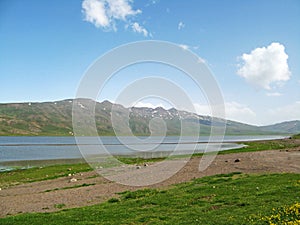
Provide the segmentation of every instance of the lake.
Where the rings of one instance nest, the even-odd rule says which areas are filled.
[[[176,136],[158,137],[146,138],[148,137],[141,137],[137,138],[133,137],[122,137],[122,141],[113,136],[95,137],[81,137],[76,141],[74,137],[12,137],[0,136],[0,172],[8,169],[8,164],[19,165],[15,162],[26,161],[57,160],[74,159],[83,159],[80,149],[84,146],[84,155],[98,155],[105,154],[106,150],[112,155],[134,156],[151,157],[159,157],[166,156],[177,148],[176,154],[184,154],[193,150],[197,153],[203,152],[206,148],[213,149],[216,143],[211,143],[207,144],[209,137],[207,136],[202,136],[197,139],[193,137],[181,137]],[[261,140],[280,139],[285,137],[281,136],[271,136],[262,135],[258,136],[225,136],[220,151],[242,147],[243,146],[234,142]],[[217,137],[213,142],[220,142]]]

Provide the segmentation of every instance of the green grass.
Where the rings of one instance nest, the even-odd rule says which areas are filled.
[[[298,147],[300,144],[290,142],[289,140],[284,139],[282,140],[278,140],[264,141],[260,141],[246,142],[240,143],[246,145],[245,147],[239,149],[235,149],[223,151],[220,151],[219,154],[225,154],[243,152],[252,152],[256,151],[273,150],[279,150],[289,148]]]
[[[292,138],[293,139],[300,139],[300,134],[295,134],[297,135],[293,135]]]
[[[104,203],[96,205],[73,209],[67,209],[53,213],[41,213],[23,214],[0,219],[0,224],[26,225],[43,224],[58,224],[62,225],[67,224],[202,224],[207,225],[250,224],[250,220],[260,219],[262,215],[272,215],[272,208],[278,208],[285,205],[290,205],[300,201],[300,174],[279,174],[257,175],[249,175],[237,173],[232,173],[225,175],[219,175],[197,179],[184,183],[173,186],[165,190],[151,189],[144,189],[132,192],[128,191],[119,194],[119,198],[114,198]]]
[[[153,162],[157,162],[162,161],[166,159],[165,157],[153,158],[146,159],[144,158],[136,157],[138,158],[124,157],[116,157],[117,159],[123,163],[128,164],[136,164],[140,165],[146,163]]]
[[[230,154],[234,153],[253,152],[257,151],[276,150],[281,150],[290,148],[299,147],[300,143],[296,143],[292,142],[288,139],[284,139],[280,140],[272,140],[260,141],[242,142],[238,143],[246,146],[241,148],[228,150],[223,151],[219,151],[218,154]],[[187,156],[185,155],[177,155],[175,156],[169,157],[170,159],[177,158],[183,158]],[[193,157],[199,157],[203,156],[203,153],[196,153],[191,156]],[[292,139],[300,139],[300,133],[299,135],[295,135],[290,138]],[[162,158],[160,159],[164,159],[166,158]]]
[[[59,204],[55,204],[54,207],[58,209],[61,209],[65,207],[66,205],[63,203]]]
[[[53,179],[66,176],[71,173],[73,174],[75,173],[91,171],[92,169],[88,164],[82,163],[78,163],[80,164],[59,165],[55,165],[39,168],[31,168],[23,170],[17,170],[6,172],[1,172],[0,175],[0,186],[1,188],[19,184],[40,181]]]
[[[83,184],[77,185],[66,187],[61,188],[49,189],[44,192],[48,192],[60,190],[64,190],[77,188],[91,186],[95,185],[97,183],[91,183],[89,184],[85,183]]]
[[[286,205],[279,208],[273,208],[272,213],[268,213],[268,215],[262,215],[259,219],[257,216],[250,219],[250,223],[251,225],[270,224],[275,225],[279,224],[288,225],[299,225],[300,223],[300,203],[298,202],[295,203],[291,205]]]

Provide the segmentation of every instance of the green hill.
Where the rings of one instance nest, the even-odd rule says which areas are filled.
[[[61,101],[37,103],[20,103],[0,104],[0,136],[13,135],[24,135],[35,136],[39,135],[60,136],[68,136],[73,135],[72,116],[73,102],[75,107],[82,109],[83,113],[92,113],[92,109],[90,109],[90,103],[94,103],[87,99],[69,99]],[[180,135],[181,121],[188,125],[188,132],[192,133],[200,124],[200,134],[209,134],[212,123],[212,118],[208,116],[203,116],[188,112],[177,110],[173,108],[168,110],[160,107],[155,109],[149,108],[126,108],[121,105],[115,105],[108,101],[95,103],[95,117],[96,125],[99,135],[115,135],[111,121],[111,110],[113,106],[121,117],[119,125],[121,130],[126,124],[121,121],[129,114],[129,126],[134,134],[141,135],[150,135],[149,122],[154,118],[159,118],[164,120],[167,127],[167,135]],[[300,121],[294,121],[262,127],[254,126],[233,121],[226,121],[222,119],[214,119],[214,126],[220,126],[226,124],[226,134],[230,135],[261,134],[292,134],[300,132]]]

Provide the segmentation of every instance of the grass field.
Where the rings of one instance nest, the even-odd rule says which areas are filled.
[[[176,185],[164,190],[150,189],[145,189],[137,191],[119,193],[119,197],[111,199],[104,203],[92,206],[80,208],[63,210],[55,213],[36,213],[13,216],[0,219],[0,224],[20,224],[24,225],[29,224],[125,224],[205,224],[209,225],[224,224],[269,224],[261,219],[265,216],[271,216],[275,209],[283,206],[290,205],[300,202],[300,174],[294,174],[249,175],[237,173],[213,176],[193,180],[189,182]]]
[[[263,150],[279,150],[284,149],[297,147],[300,145],[299,142],[293,142],[288,139],[283,139],[281,140],[259,141],[246,142],[240,143],[246,145],[245,147],[239,149],[235,149],[224,151],[219,152],[219,154],[226,154],[242,152],[265,151]],[[300,137],[299,135],[295,135],[294,137],[293,135],[293,139],[299,139]]]
[[[1,172],[0,175],[0,188],[7,187],[12,185],[16,185],[24,183],[34,182],[38,181],[54,179],[61,177],[68,176],[68,174],[72,173],[73,174],[75,173],[91,171],[92,169],[88,164],[84,163],[78,163],[80,164],[64,165],[55,165],[44,167],[31,168],[22,170],[21,169],[12,171],[5,172]]]

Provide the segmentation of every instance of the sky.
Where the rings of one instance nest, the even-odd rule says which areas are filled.
[[[119,46],[138,41],[156,40],[174,43],[186,51],[191,51],[203,60],[212,73],[223,95],[227,119],[257,125],[265,125],[292,120],[300,120],[300,31],[299,27],[300,15],[300,0],[192,0],[188,1],[176,0],[146,0],[142,1],[132,0],[53,0],[49,1],[29,0],[0,0],[0,103],[53,101],[74,98],[81,80],[92,63],[107,52]],[[197,113],[210,115],[210,109],[204,93],[195,86],[186,75],[174,68],[156,63],[145,63],[140,65],[133,65],[123,69],[112,77],[98,97],[98,101],[109,100],[114,102],[123,89],[138,79],[149,76],[159,76],[177,83],[188,93]],[[144,98],[136,106],[163,107],[167,108],[172,106],[167,100]]]

